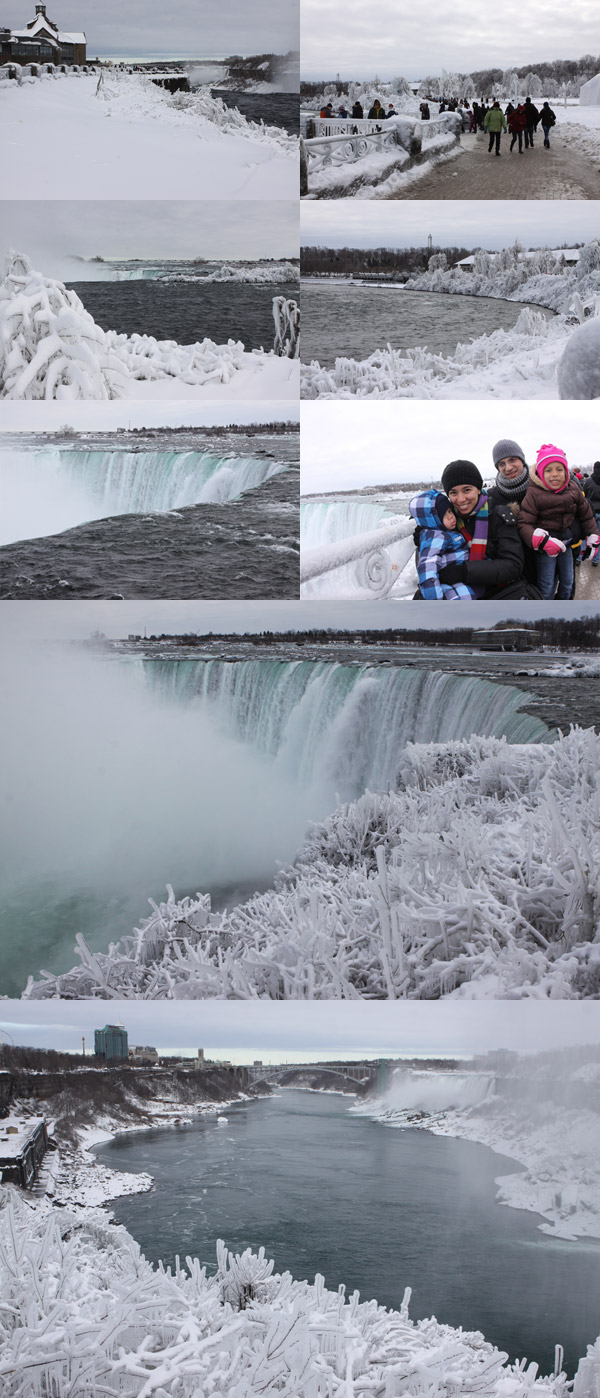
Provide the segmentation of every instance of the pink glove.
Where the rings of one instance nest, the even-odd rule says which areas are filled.
[[[566,545],[561,541],[548,534],[548,532],[540,529],[534,529],[532,537],[532,545],[535,550],[541,549],[551,557],[555,557],[560,553],[566,551]]]
[[[585,544],[588,549],[593,550],[597,547],[600,540],[599,536],[597,534],[593,534],[586,537]]]

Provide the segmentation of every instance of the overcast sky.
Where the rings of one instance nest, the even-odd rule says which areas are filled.
[[[512,200],[379,202],[341,200],[304,202],[301,208],[301,246],[350,247],[425,247],[430,233],[435,245],[495,249],[512,245],[517,236],[525,248],[578,243],[600,237],[600,227],[594,201],[516,201]]]
[[[298,48],[298,0],[211,0],[125,0],[48,0],[47,11],[49,17],[63,30],[86,32],[88,56],[185,58],[226,57],[236,54],[282,53]],[[3,8],[3,23],[22,29],[35,15],[35,0],[11,0]]]
[[[127,637],[128,633],[143,634],[145,626],[148,634],[227,633],[251,634],[267,630],[304,630],[322,626],[349,630],[362,628],[383,629],[399,625],[440,628],[457,626],[454,611],[440,607],[439,602],[419,602],[413,610],[410,603],[402,603],[400,617],[396,601],[373,601],[360,602],[226,601],[189,602],[185,601],[73,601],[65,602],[3,601],[0,607],[0,663],[11,664],[10,648],[42,643],[85,639],[98,629],[111,638]],[[531,620],[548,615],[597,617],[600,610],[598,602],[521,602],[513,600],[508,603],[494,602],[464,602],[461,608],[461,625],[490,626],[502,618],[519,616]]]
[[[239,201],[42,201],[27,201],[6,201],[2,205],[2,261],[10,248],[26,253],[36,269],[45,275],[73,281],[106,275],[98,264],[81,265],[75,258],[161,259],[202,258],[222,260],[298,256],[298,210],[296,201],[247,201],[241,219]]]
[[[52,432],[66,425],[80,432],[114,431],[137,428],[211,427],[215,425],[263,423],[277,421],[297,423],[299,417],[299,406],[297,400],[275,404],[255,402],[226,404],[176,401],[138,403],[116,400],[108,402],[82,401],[71,403],[65,401],[23,402],[0,400],[0,438],[3,432],[12,433]]]
[[[486,480],[493,477],[492,447],[499,439],[510,438],[522,447],[528,464],[534,459],[538,448],[548,441],[563,448],[571,465],[593,463],[600,455],[597,403],[524,401],[470,402],[467,410],[464,403],[442,401],[425,405],[417,400],[341,403],[337,402],[303,403],[301,410],[301,490],[304,495],[392,482],[430,481],[439,479],[444,466],[453,459],[473,460]]]
[[[418,5],[398,5],[397,0],[379,0],[376,10],[359,0],[302,0],[302,74],[306,79],[335,78],[336,74],[355,79],[389,78],[400,74],[411,80],[440,73],[442,68],[465,73],[490,67],[513,68],[524,64],[599,53],[600,45],[597,0],[574,0],[568,5],[553,5],[550,14],[546,0],[506,0],[499,11],[472,4],[469,0],[429,0],[425,10]]]
[[[329,1002],[325,1004],[301,1002],[179,1002],[174,1004],[155,1002],[38,1002],[6,1001],[0,1008],[0,1026],[20,1045],[80,1051],[82,1034],[89,1049],[93,1046],[93,1030],[107,1023],[124,1023],[131,1043],[149,1043],[162,1050],[194,1052],[202,1046],[208,1055],[246,1063],[255,1057],[274,1062],[315,1058],[418,1055],[464,1055],[501,1047],[530,1052],[600,1040],[600,1004],[587,1002],[439,1002],[433,1003],[397,1002]]]

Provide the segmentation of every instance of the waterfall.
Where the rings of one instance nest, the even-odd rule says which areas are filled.
[[[371,499],[346,499],[348,500],[305,501],[301,503],[301,544],[306,550],[370,532],[383,521],[390,522],[398,511]]]
[[[200,503],[229,502],[287,468],[275,460],[187,451],[83,451],[48,447],[27,452],[8,449],[0,453],[0,482],[3,504],[0,526],[0,546],[23,539],[51,535],[89,521],[116,515],[166,511]]]
[[[386,1108],[393,1111],[422,1111],[427,1113],[457,1109],[463,1109],[480,1105],[494,1094],[494,1077],[486,1074],[472,1073],[414,1071],[396,1070],[384,1099]]]
[[[281,774],[294,778],[301,788],[311,787],[348,801],[368,789],[381,791],[396,783],[402,752],[408,742],[440,742],[472,736],[505,736],[513,744],[552,740],[550,731],[542,721],[520,710],[526,698],[517,688],[478,678],[425,669],[307,661],[285,662],[273,659],[230,662],[215,660],[144,661],[150,685],[180,704],[207,702],[218,712],[219,721],[240,740],[268,756]]]

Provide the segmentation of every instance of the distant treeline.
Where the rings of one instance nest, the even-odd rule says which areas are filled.
[[[514,70],[518,78],[525,78],[531,73],[542,79],[551,79],[560,84],[579,79],[586,80],[600,71],[600,56],[586,55],[579,60],[569,59],[560,59],[534,64],[528,64]],[[469,74],[479,91],[488,91],[502,81],[504,70],[497,67],[473,72]]]
[[[389,272],[407,275],[427,270],[429,259],[435,253],[445,253],[449,266],[468,255],[471,250],[463,247],[440,247],[436,245],[430,249],[421,247],[399,248],[394,249],[385,247],[364,249],[348,247],[338,249],[310,246],[301,249],[301,274],[307,275],[334,272],[341,274],[364,275]]]
[[[260,633],[240,635],[236,633],[175,634],[163,633],[149,636],[148,640],[188,646],[201,646],[214,641],[256,645],[273,645],[290,643],[298,645],[349,645],[353,644],[374,645],[394,645],[411,644],[464,646],[472,643],[478,629],[471,626],[451,629],[416,627],[411,628],[365,629],[348,631],[329,628],[300,631],[291,630],[278,632],[264,631]],[[535,634],[540,644],[563,648],[600,649],[600,614],[593,617],[568,619],[552,616],[529,621],[521,618],[503,619],[494,629],[500,631],[505,628],[524,628]]]

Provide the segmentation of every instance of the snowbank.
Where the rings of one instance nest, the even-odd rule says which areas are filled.
[[[0,122],[4,131],[3,180],[13,199],[129,199],[159,197],[164,199],[297,198],[298,189],[298,140],[279,128],[248,122],[239,112],[211,96],[209,89],[171,95],[140,74],[104,73],[99,81],[97,75],[80,75],[78,81],[60,81],[52,76],[0,84]],[[48,149],[67,153],[61,159],[48,159]]]
[[[223,913],[212,913],[208,894],[176,901],[172,894],[129,936],[103,954],[94,952],[78,937],[79,965],[66,974],[29,982],[24,998],[256,998],[273,999],[436,998],[449,994],[471,998],[596,998],[600,992],[600,738],[591,730],[576,730],[552,744],[509,745],[503,740],[479,737],[442,744],[409,744],[401,757],[397,790],[363,797],[338,809],[321,825],[311,826],[294,865],[279,873],[273,889]]]
[[[499,1200],[508,1206],[533,1212],[544,1218],[539,1230],[563,1239],[600,1238],[600,1118],[597,1107],[597,1088],[577,1102],[572,1100],[583,1082],[596,1086],[599,1063],[595,1060],[573,1069],[567,1051],[530,1058],[522,1058],[488,1077],[483,1071],[464,1074],[396,1071],[384,1097],[352,1106],[352,1111],[396,1127],[422,1128],[439,1134],[477,1141],[521,1163],[526,1170],[497,1178]]]
[[[6,275],[0,286],[0,397],[11,399],[109,399],[139,397],[293,397],[296,371],[290,361],[262,351],[246,353],[242,343],[231,340],[220,346],[208,338],[192,346],[181,346],[173,341],[159,341],[148,335],[126,335],[100,329],[74,292],[33,270],[27,257],[10,253]]]
[[[344,1288],[328,1292],[320,1275],[311,1283],[294,1281],[289,1273],[277,1274],[263,1251],[233,1256],[221,1242],[217,1246],[218,1271],[211,1277],[195,1257],[174,1271],[152,1268],[125,1229],[111,1225],[98,1209],[52,1211],[43,1204],[33,1208],[10,1186],[0,1195],[0,1266],[3,1276],[3,1305],[0,1311],[0,1373],[6,1398],[41,1398],[49,1392],[128,1395],[198,1398],[201,1393],[236,1398],[253,1398],[269,1393],[285,1398],[374,1394],[450,1398],[457,1393],[476,1393],[485,1398],[567,1398],[570,1388],[564,1374],[541,1379],[534,1364],[507,1364],[505,1356],[476,1332],[458,1331],[431,1318],[413,1323],[409,1317],[410,1287],[399,1312],[386,1310],[374,1301],[361,1302],[357,1291],[347,1300]],[[575,1398],[594,1393],[600,1370],[600,1345],[589,1349],[575,1386]]]

